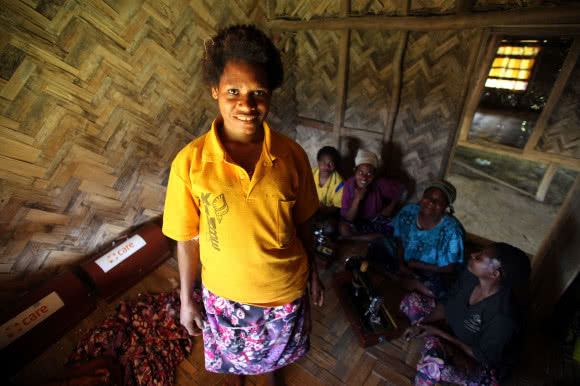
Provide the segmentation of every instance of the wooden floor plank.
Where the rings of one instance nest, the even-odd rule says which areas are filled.
[[[346,383],[347,385],[358,386],[364,383],[371,373],[377,361],[376,359],[369,355],[365,353],[359,360],[351,370],[347,377]]]

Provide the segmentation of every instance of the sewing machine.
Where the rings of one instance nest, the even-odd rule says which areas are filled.
[[[384,278],[373,279],[368,271],[368,263],[360,256],[354,256],[345,260],[345,267],[346,271],[335,274],[333,278],[333,284],[348,319],[362,347],[366,347],[399,337],[409,325],[405,317],[398,309],[398,303],[402,297],[402,291],[385,290],[385,285],[390,286]],[[375,288],[372,281],[377,281],[381,284]]]

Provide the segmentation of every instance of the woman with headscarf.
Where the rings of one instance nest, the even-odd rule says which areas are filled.
[[[347,180],[343,189],[341,211],[341,221],[339,225],[339,231],[342,238],[365,240],[372,240],[392,232],[391,218],[400,199],[403,191],[403,185],[396,181],[376,176],[378,161],[377,154],[360,148],[355,159],[355,174]]]
[[[456,189],[450,183],[443,181],[434,181],[425,189],[419,204],[407,204],[395,217],[392,222],[394,229],[393,237],[386,237],[371,243],[369,247],[369,253],[374,263],[381,262],[386,265],[388,270],[397,274],[395,278],[407,289],[414,290],[431,297],[440,298],[445,294],[445,282],[440,275],[455,273],[456,266],[463,261],[463,243],[464,231],[460,223],[453,215],[453,209],[452,205],[456,197]]]

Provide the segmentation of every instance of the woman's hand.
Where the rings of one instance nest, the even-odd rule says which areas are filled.
[[[367,192],[367,188],[366,187],[364,188],[355,187],[354,196],[354,200],[358,201],[359,202],[363,200]]]
[[[310,291],[312,298],[314,304],[322,308],[324,301],[324,287],[319,277],[318,273],[315,270],[310,277]]]
[[[403,335],[406,341],[409,341],[413,339],[418,336],[421,332],[420,326],[410,326],[412,327],[408,327],[404,332]]]
[[[415,277],[415,275],[413,271],[405,264],[401,264],[399,267],[399,272],[404,275],[408,276]]]
[[[194,336],[198,336],[202,334],[203,326],[203,322],[199,303],[192,301],[181,302],[180,313],[180,323],[185,327],[189,334]]]
[[[438,328],[433,326],[427,325],[420,325],[420,324],[416,327],[419,327],[420,331],[417,337],[436,336],[441,336],[441,332],[443,332]]]

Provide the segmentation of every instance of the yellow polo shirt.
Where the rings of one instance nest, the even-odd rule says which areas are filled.
[[[215,120],[209,132],[188,144],[173,161],[167,189],[163,225],[163,234],[181,242],[199,237],[203,285],[217,295],[241,303],[268,307],[282,305],[292,301],[303,295],[308,280],[308,262],[306,253],[296,233],[296,225],[307,221],[319,207],[314,181],[306,154],[300,146],[285,136],[274,131],[264,122],[264,140],[261,155],[251,179],[243,168],[234,163],[225,151],[218,136]]]
[[[312,169],[318,196],[320,204],[327,207],[333,206],[339,208],[341,208],[343,190],[344,182],[341,176],[335,170],[322,187],[319,184],[319,168],[317,167]]]

